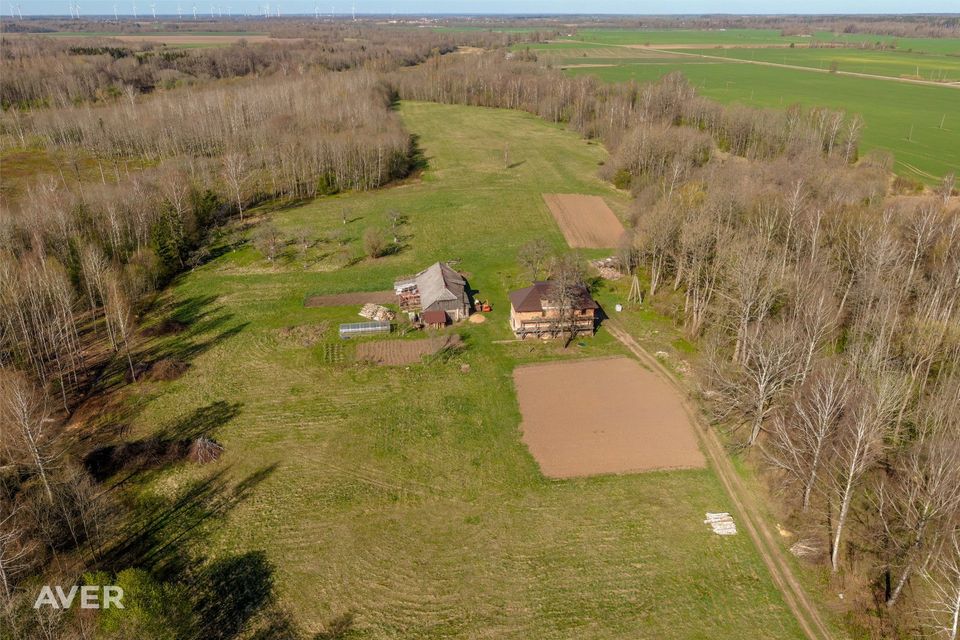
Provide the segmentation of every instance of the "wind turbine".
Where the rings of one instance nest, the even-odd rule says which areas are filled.
[[[155,3],[151,3],[151,7],[152,15],[155,22],[156,20],[156,14],[155,7],[156,7]]]
[[[115,16],[115,20],[119,25],[119,19],[118,15],[117,6],[115,3],[113,6]]]
[[[178,21],[182,21],[182,12],[180,3],[178,1],[177,5],[177,9]]]
[[[136,2],[137,1],[133,0],[132,5],[132,6],[134,18],[136,21],[138,17],[137,11]]]
[[[355,7],[355,1],[352,5],[352,20],[355,21],[356,21]]]
[[[197,16],[196,5],[194,4],[192,8],[193,16],[193,20],[195,21],[197,20]]]
[[[319,20],[319,6],[317,5],[315,5],[315,20]]]

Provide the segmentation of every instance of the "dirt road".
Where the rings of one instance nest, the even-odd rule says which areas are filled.
[[[676,387],[684,399],[684,407],[700,438],[705,452],[722,483],[734,506],[738,522],[749,535],[785,601],[809,640],[830,640],[833,636],[816,607],[810,600],[803,587],[795,577],[774,535],[758,515],[760,510],[756,498],[741,482],[722,444],[713,429],[703,423],[696,408],[689,399],[686,391],[660,362],[641,347],[616,321],[608,320],[603,324],[614,337],[667,381]]]

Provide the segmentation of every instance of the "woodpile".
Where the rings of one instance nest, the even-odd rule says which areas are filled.
[[[360,310],[359,315],[368,319],[381,322],[392,322],[395,318],[395,313],[384,306],[372,303],[366,303]]]

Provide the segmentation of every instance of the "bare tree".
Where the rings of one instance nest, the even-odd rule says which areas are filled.
[[[708,356],[708,377],[707,384],[718,419],[749,427],[746,446],[753,446],[760,436],[768,419],[774,414],[778,401],[797,381],[797,364],[799,353],[796,341],[788,328],[781,324],[767,326],[745,345],[742,360],[739,364],[729,364],[729,357],[716,350]]]
[[[223,169],[222,174],[224,180],[230,190],[233,200],[236,205],[241,223],[243,222],[245,193],[249,179],[248,157],[244,154],[239,152],[226,153],[222,158]]]
[[[937,636],[946,640],[957,640],[960,636],[960,531],[954,531],[949,542],[944,547],[943,551],[936,558],[932,565],[923,571],[923,577],[930,590],[930,596],[922,612],[927,620],[927,625]]]
[[[775,416],[768,443],[764,448],[768,458],[774,466],[786,472],[800,487],[802,496],[802,511],[809,509],[814,491],[821,479],[821,471],[827,463],[851,390],[850,373],[844,365],[838,362],[823,362],[803,385],[797,388],[787,409]]]
[[[268,262],[273,262],[279,252],[282,245],[282,238],[278,229],[272,223],[266,222],[257,227],[253,235],[253,241],[254,245],[264,256]]]
[[[831,547],[831,565],[834,572],[839,570],[841,547],[852,504],[864,475],[881,455],[883,444],[883,429],[885,417],[881,401],[872,389],[864,388],[852,402],[852,407],[835,443],[832,455],[831,493],[833,498],[832,503],[838,505]]]
[[[17,520],[18,514],[18,508],[14,507],[0,518],[0,582],[7,603],[12,597],[16,576],[28,567],[30,550],[26,543],[26,532]]]
[[[40,390],[21,373],[14,370],[0,370],[0,414],[6,426],[0,435],[11,459],[16,459],[19,451],[25,454],[29,462],[33,466],[49,500],[53,502],[53,492],[49,476],[49,467],[59,454],[56,450],[57,436],[55,425],[46,395]]]
[[[522,245],[518,251],[517,258],[519,264],[524,273],[533,281],[542,280],[549,276],[551,264],[555,256],[549,244],[541,238],[537,238]]]
[[[553,327],[553,333],[559,336],[566,332],[568,336],[564,346],[568,345],[575,339],[578,330],[577,323],[577,316],[586,289],[584,279],[585,272],[582,261],[578,255],[571,253],[558,258],[555,262],[551,275],[549,297],[549,303],[554,312],[551,316]]]
[[[364,250],[370,258],[378,258],[384,255],[387,250],[387,242],[382,232],[378,229],[373,227],[369,227],[364,231],[363,238],[363,242]]]
[[[887,600],[888,607],[896,604],[905,585],[915,571],[924,569],[939,551],[943,541],[958,523],[956,519],[960,510],[960,399],[952,387],[927,400],[918,419],[919,440],[911,445],[895,462],[891,478],[881,486],[879,493],[881,500],[881,513],[888,538],[894,543],[900,574]]]

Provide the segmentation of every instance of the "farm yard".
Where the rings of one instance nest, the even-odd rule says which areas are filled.
[[[570,248],[616,248],[622,240],[625,232],[622,224],[601,197],[572,194],[543,194],[543,198],[560,228]]]
[[[626,473],[668,469],[703,468],[706,460],[698,447],[693,425],[685,412],[677,392],[659,377],[629,358],[615,358],[521,366],[514,371],[522,422],[523,439],[537,460],[544,475],[555,479],[611,473]]]
[[[774,30],[733,29],[722,31],[649,30],[580,30],[574,37],[529,47],[572,75],[591,75],[608,82],[636,81],[648,83],[676,70],[684,74],[702,95],[724,102],[761,107],[785,108],[793,104],[837,108],[863,117],[862,150],[884,149],[894,152],[897,173],[929,185],[936,184],[942,176],[960,169],[960,68],[957,56],[960,44],[956,39],[895,38],[857,34],[813,33],[809,39],[799,36],[782,37]],[[878,41],[897,44],[894,50],[858,49],[853,45]],[[844,43],[852,48],[810,48],[813,41]],[[915,84],[907,80],[921,80],[927,84]],[[864,77],[852,74],[887,77]]]
[[[336,259],[318,251],[309,269],[296,258],[267,261],[247,239],[255,230],[235,229],[221,239],[225,250],[174,283],[147,324],[173,320],[185,330],[152,338],[151,350],[189,352],[192,365],[180,379],[143,386],[127,402],[132,436],[143,436],[201,415],[224,451],[216,467],[178,466],[141,479],[138,505],[175,505],[218,473],[244,498],[200,524],[204,547],[216,554],[263,552],[276,571],[271,578],[281,605],[314,633],[347,626],[355,637],[635,638],[746,637],[795,639],[802,634],[747,535],[720,537],[703,524],[704,512],[736,512],[713,469],[705,467],[694,443],[677,437],[675,465],[700,468],[560,480],[545,478],[521,437],[524,384],[514,385],[514,372],[562,359],[601,364],[596,359],[629,355],[605,330],[571,344],[513,342],[507,320],[506,292],[526,283],[516,264],[517,247],[539,237],[560,250],[566,242],[541,193],[574,193],[602,196],[616,216],[625,214],[627,197],[595,177],[604,149],[560,128],[518,112],[423,103],[402,103],[398,109],[407,128],[416,135],[427,166],[419,179],[379,191],[343,194],[272,212],[251,212],[289,234],[307,224],[318,236],[345,228],[344,247],[356,257],[338,268],[319,268]],[[418,341],[397,336],[341,343],[329,328],[320,336],[289,327],[352,322],[367,296],[323,299],[322,306],[304,306],[305,297],[377,291],[437,260],[455,261],[481,298],[495,302],[484,323],[461,323],[439,335],[459,337],[463,346],[449,357],[394,368],[363,363],[356,356],[399,353]],[[407,217],[398,233],[403,249],[375,260],[361,257],[361,230],[370,226],[390,227],[386,213],[395,208]],[[655,339],[673,354],[669,324],[647,315]],[[608,305],[624,294],[616,284],[603,285],[597,299]],[[503,168],[503,144],[508,143],[516,158],[512,168]]]

